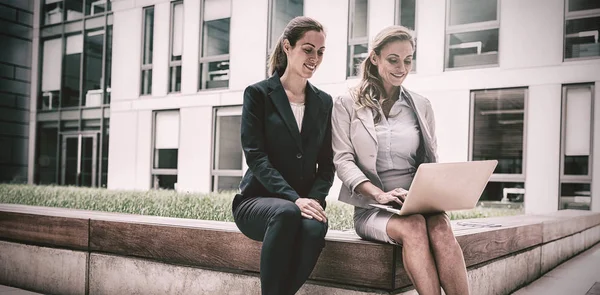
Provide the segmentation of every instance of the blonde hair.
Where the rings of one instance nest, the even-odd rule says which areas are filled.
[[[292,47],[295,46],[297,41],[303,37],[306,32],[311,31],[324,32],[324,28],[321,23],[309,17],[304,16],[300,16],[294,18],[288,23],[279,39],[278,38],[277,44],[270,56],[268,62],[269,71],[268,72],[270,76],[277,72],[281,76],[284,74],[287,66],[287,56],[283,49],[283,42],[287,39]]]
[[[362,61],[359,72],[361,77],[359,84],[350,91],[357,106],[370,108],[373,111],[376,124],[381,120],[381,116],[377,109],[377,105],[375,101],[379,100],[382,96],[386,95],[382,80],[378,72],[378,68],[372,62],[372,56],[381,54],[381,50],[389,43],[397,41],[408,41],[415,50],[415,41],[410,30],[402,26],[389,26],[378,33],[373,40],[370,48],[368,57]]]

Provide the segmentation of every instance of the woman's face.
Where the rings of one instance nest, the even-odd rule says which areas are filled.
[[[325,35],[323,32],[311,31],[307,31],[302,38],[297,41],[294,47],[291,46],[288,40],[284,40],[284,50],[287,55],[288,64],[287,66],[286,73],[290,74],[294,74],[306,79],[311,78],[313,74],[321,63],[322,61],[325,48],[324,44],[325,42]]]
[[[401,86],[406,77],[410,72],[412,68],[413,47],[409,41],[394,41],[385,45],[382,49],[379,56],[375,54],[371,57],[373,64],[377,67],[379,75],[380,76],[387,91],[392,86]]]

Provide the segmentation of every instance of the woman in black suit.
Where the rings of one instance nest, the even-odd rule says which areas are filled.
[[[315,20],[307,17],[296,17],[287,25],[269,61],[270,78],[247,87],[244,93],[241,133],[241,139],[248,169],[240,184],[241,193],[235,196],[232,206],[235,221],[241,232],[252,239],[263,242],[261,253],[260,270],[262,294],[295,294],[304,283],[312,271],[324,245],[324,238],[328,227],[325,212],[325,198],[332,184],[334,176],[333,154],[331,143],[331,123],[332,101],[331,96],[307,82],[322,61],[324,50],[325,34],[322,25]]]

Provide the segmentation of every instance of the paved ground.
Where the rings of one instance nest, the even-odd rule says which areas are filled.
[[[590,249],[560,265],[529,285],[513,293],[513,295],[536,295],[540,294],[547,295],[600,295],[600,243]],[[37,293],[0,285],[0,295],[37,295]]]
[[[560,265],[555,268],[527,286],[513,293],[513,295],[535,295],[539,294],[548,295],[600,295],[600,244],[597,245]]]

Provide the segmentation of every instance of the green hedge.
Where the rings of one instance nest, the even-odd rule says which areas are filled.
[[[220,221],[233,221],[231,210],[231,201],[235,192],[209,193],[205,194],[187,193],[178,193],[173,191],[161,190],[135,191],[121,191],[96,188],[67,187],[63,186],[47,186],[11,184],[0,184],[0,203],[5,203],[90,210],[123,213]],[[353,228],[352,220],[353,212],[352,206],[336,201],[329,201],[326,211],[329,221],[330,228],[340,230]],[[522,214],[522,209],[499,209],[479,207],[473,210],[449,212],[451,219],[479,218],[484,217],[512,215]]]

